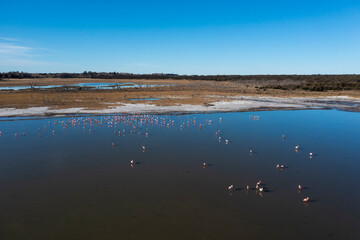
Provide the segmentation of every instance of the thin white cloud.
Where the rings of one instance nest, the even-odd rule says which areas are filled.
[[[16,39],[0,37],[0,70],[21,70],[25,68],[30,69],[28,68],[43,66],[53,65],[54,63],[47,62],[42,60],[41,58],[44,52],[45,48],[40,48],[36,47],[28,46],[17,41]]]
[[[19,41],[17,39],[13,38],[4,37],[0,36],[0,40],[7,41],[12,41],[10,42]]]
[[[14,44],[10,43],[1,43],[0,41],[0,53],[11,55],[27,54],[33,50],[33,48],[19,45]]]

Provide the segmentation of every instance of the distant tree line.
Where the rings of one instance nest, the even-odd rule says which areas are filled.
[[[182,79],[191,80],[203,80],[226,81],[234,81],[253,80],[266,81],[271,80],[282,81],[286,80],[293,81],[311,81],[323,82],[327,81],[346,82],[360,82],[360,74],[350,74],[328,75],[319,74],[311,75],[184,75],[160,73],[146,74],[138,74],[115,72],[97,72],[85,71],[82,73],[36,73],[14,72],[6,72],[0,73],[0,79],[13,78],[17,79],[28,78],[83,78],[106,79],[171,79],[178,80]]]

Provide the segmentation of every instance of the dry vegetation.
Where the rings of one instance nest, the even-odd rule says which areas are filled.
[[[162,87],[142,88],[115,89],[109,90],[92,90],[85,88],[58,88],[42,90],[36,88],[32,89],[16,91],[0,91],[0,107],[13,107],[22,108],[34,106],[50,106],[54,108],[85,107],[93,109],[108,107],[123,103],[134,103],[128,100],[134,98],[161,98],[157,101],[137,101],[136,103],[143,102],[149,102],[159,105],[192,104],[209,104],[214,101],[227,100],[231,97],[240,96],[264,96],[287,97],[298,97],[341,96],[345,95],[355,97],[360,97],[360,91],[356,89],[354,90],[339,90],[309,91],[297,86],[307,86],[309,82],[289,80],[268,80],[218,81],[208,81],[160,79],[154,79],[150,80],[146,79],[131,80],[75,78],[66,79],[56,78],[37,78],[33,79],[10,79],[0,82],[0,86],[49,85],[54,85],[73,84],[83,82],[131,82],[139,84],[168,84],[169,86]],[[338,84],[334,82],[331,84]]]

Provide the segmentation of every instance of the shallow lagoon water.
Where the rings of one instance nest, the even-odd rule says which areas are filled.
[[[35,86],[34,89],[41,89],[39,90],[46,89],[56,88],[67,87],[86,87],[92,89],[119,89],[130,88],[149,87],[162,86],[166,86],[168,85],[155,84],[151,85],[145,84],[136,84],[132,83],[128,82],[130,83],[81,83],[69,85],[53,85]],[[13,91],[21,90],[30,89],[33,87],[29,86],[9,86],[5,87],[0,87],[0,91],[3,90],[15,90]]]
[[[156,101],[161,99],[158,98],[132,98],[127,100],[134,101]]]
[[[18,118],[13,121],[5,118],[0,121],[0,153],[0,239],[231,239],[360,239],[360,213],[360,148],[360,114],[331,110],[308,110],[304,111],[281,111],[176,115],[154,115],[141,122],[144,116],[93,116],[57,118],[28,119]],[[261,195],[253,188],[260,179],[265,192]],[[311,200],[308,204],[303,204],[301,200],[309,195]],[[276,169],[278,163],[286,165],[284,170]],[[235,189],[230,192],[226,189],[232,183]],[[297,184],[303,185],[303,190],[298,193]],[[252,189],[246,192],[245,186],[250,185]],[[202,162],[207,162],[207,167],[203,169]],[[295,151],[295,145],[299,145],[299,151]],[[129,160],[135,160],[132,167]],[[142,151],[142,144],[147,150]],[[309,157],[311,151],[314,157]]]

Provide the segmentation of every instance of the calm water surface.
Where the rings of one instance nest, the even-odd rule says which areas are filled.
[[[127,100],[134,101],[146,101],[144,100],[151,101],[156,101],[161,99],[158,98],[132,98]]]
[[[360,114],[331,110],[307,111],[275,111],[271,112],[138,116],[97,116],[36,119],[1,119],[0,124],[0,219],[0,239],[330,239],[360,239]],[[256,192],[255,187],[258,180],[262,180],[263,193]],[[307,204],[302,203],[302,199],[309,196],[311,201]],[[275,168],[277,164],[284,164],[284,170]],[[228,191],[227,186],[234,184],[234,191]],[[300,193],[297,189],[298,183],[304,187]],[[250,185],[252,190],[246,191],[246,185]],[[299,151],[295,151],[295,145],[299,145]],[[314,157],[309,157],[311,151]]]
[[[147,87],[166,86],[168,85],[155,84],[151,85],[145,84],[136,84],[132,83],[128,82],[130,83],[81,83],[69,85],[50,85],[38,86],[34,86],[34,89],[49,89],[53,88],[70,87],[86,87],[90,89],[117,89],[132,88]],[[30,85],[26,86],[14,86],[0,87],[0,91],[3,90],[13,90],[15,91],[20,90],[31,89]]]

